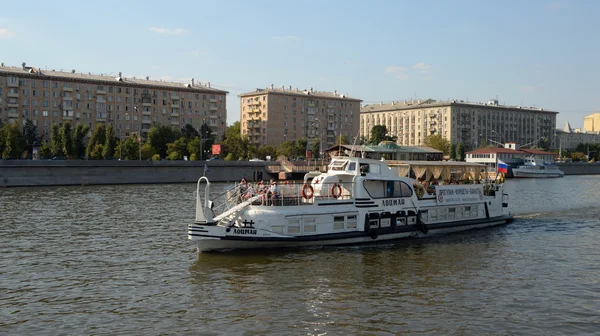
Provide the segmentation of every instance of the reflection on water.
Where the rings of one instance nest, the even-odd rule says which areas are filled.
[[[290,250],[196,254],[192,243],[186,239],[186,225],[194,216],[193,185],[114,186],[0,189],[0,275],[3,291],[0,295],[0,333],[20,335],[39,334],[149,334],[267,335],[426,334],[596,334],[600,322],[598,281],[600,273],[598,202],[600,177],[579,176],[552,180],[511,180],[506,183],[510,199],[509,210],[518,216],[512,225],[439,237],[366,246],[314,248]]]

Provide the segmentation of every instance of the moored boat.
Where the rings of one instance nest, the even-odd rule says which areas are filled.
[[[564,172],[558,168],[555,164],[551,163],[544,162],[536,160],[534,156],[529,156],[524,159],[524,164],[512,169],[513,175],[516,178],[551,178],[562,177],[564,176]]]
[[[275,181],[262,193],[253,193],[251,188],[235,188],[214,199],[210,199],[210,181],[204,176],[199,179],[197,186],[195,222],[188,225],[188,237],[197,243],[199,251],[230,249],[268,248],[357,244],[405,238],[413,238],[506,224],[512,220],[512,215],[504,212],[508,196],[502,192],[504,187],[501,183],[476,179],[474,183],[425,186],[410,177],[399,176],[398,170],[381,161],[352,157],[335,157],[329,165],[327,172],[318,174],[307,174],[304,183],[278,185]]]

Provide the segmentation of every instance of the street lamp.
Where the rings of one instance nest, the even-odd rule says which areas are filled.
[[[319,151],[319,155],[322,159],[323,153],[322,144],[322,122],[317,118],[319,117],[315,117],[314,121],[318,122],[317,123],[319,135],[319,145],[320,143]]]
[[[139,129],[138,145],[139,149],[139,159],[141,162],[141,137],[142,129],[141,116],[140,111],[139,111],[137,106],[135,106],[134,109],[138,115]]]

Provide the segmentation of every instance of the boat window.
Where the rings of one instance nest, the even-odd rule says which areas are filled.
[[[357,216],[355,215],[351,216],[347,216],[346,221],[347,219],[347,227],[348,229],[352,229],[357,227]]]
[[[316,226],[315,224],[311,224],[307,225],[305,223],[304,228],[304,233],[312,233],[316,232]]]
[[[380,169],[379,165],[375,164],[371,164],[369,168],[371,173],[378,174],[380,173]]]
[[[348,166],[347,171],[355,171],[356,169],[356,162],[350,162]]]
[[[340,230],[344,229],[344,216],[334,216],[334,230]]]
[[[287,229],[288,234],[299,234],[300,232],[300,226],[288,226]]]
[[[364,183],[364,187],[368,194],[373,198],[382,198],[386,197],[385,191],[386,181],[372,180],[365,180]]]
[[[336,160],[338,161],[333,161],[330,165],[330,170],[341,171],[343,171],[347,162],[348,161],[344,161]]]

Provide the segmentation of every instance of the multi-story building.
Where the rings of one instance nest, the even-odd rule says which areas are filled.
[[[572,129],[569,123],[567,122],[562,130],[559,129],[555,130],[555,135],[556,139],[555,146],[560,149],[573,150],[577,148],[579,144],[600,144],[600,132],[596,131],[587,131],[581,132],[581,129]],[[585,124],[585,118],[584,121]]]
[[[350,141],[358,135],[359,127],[360,106],[361,100],[356,98],[351,98],[337,91],[331,92],[325,92],[313,91],[313,89],[303,90],[282,87],[274,89],[272,84],[270,88],[262,89],[240,95],[241,104],[240,111],[241,133],[248,136],[250,143],[258,147],[269,145],[277,146],[286,140],[294,141],[300,138],[308,138],[309,146],[317,140],[321,143],[321,153],[328,147],[335,144],[340,135],[344,135]]]
[[[446,101],[438,101],[431,99],[425,100],[413,100],[383,104],[367,105],[361,108],[361,118],[360,135],[369,138],[372,127],[376,125],[385,125],[390,136],[396,136],[398,145],[412,146],[423,145],[425,138],[432,135],[439,134],[454,144],[462,143],[467,151],[478,147],[483,141],[496,143],[515,142],[522,145],[529,144],[534,144],[545,138],[553,145],[555,140],[554,133],[556,126],[556,116],[558,112],[548,111],[540,108],[499,105],[497,98],[485,103],[477,103],[454,100]]]
[[[584,124],[583,126],[584,132],[596,132],[596,133],[600,132],[600,113],[594,113],[592,114],[584,117]]]
[[[154,80],[122,77],[120,72],[115,76],[78,73],[74,70],[67,72],[40,69],[26,66],[24,62],[21,68],[0,66],[0,120],[7,122],[30,119],[37,127],[40,133],[48,136],[53,123],[61,123],[68,120],[74,125],[81,124],[89,125],[92,130],[97,123],[112,124],[117,136],[127,136],[133,132],[141,132],[143,137],[153,125],[167,125],[180,129],[186,124],[191,124],[199,131],[203,122],[211,127],[218,140],[223,137],[227,121],[226,98],[228,92],[210,87],[210,83],[202,85],[192,81],[186,84]]]

